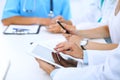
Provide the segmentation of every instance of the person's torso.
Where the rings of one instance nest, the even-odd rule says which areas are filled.
[[[120,41],[120,10],[116,16],[115,13],[113,13],[109,21],[109,26],[110,36],[112,40],[113,43],[119,43]]]
[[[32,16],[39,17],[43,17],[47,18],[50,12],[50,6],[53,6],[54,15],[57,16],[57,15],[61,15],[62,14],[62,10],[63,0],[58,2],[57,0],[53,0],[53,5],[50,4],[50,0],[18,0],[21,1],[19,3],[20,9],[19,7],[20,11],[20,14],[23,16]]]

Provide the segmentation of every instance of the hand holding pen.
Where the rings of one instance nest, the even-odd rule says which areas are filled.
[[[69,34],[71,33],[62,25],[62,23],[58,20],[56,20],[56,24],[57,22],[63,30],[65,30],[66,33]]]

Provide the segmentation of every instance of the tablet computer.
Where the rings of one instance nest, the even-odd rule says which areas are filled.
[[[55,66],[59,68],[64,68],[64,67],[54,62],[54,60],[52,56],[52,54],[53,50],[49,48],[48,48],[45,46],[38,44],[33,44],[31,45],[32,47],[30,54],[31,55],[34,57],[38,58],[46,62]]]

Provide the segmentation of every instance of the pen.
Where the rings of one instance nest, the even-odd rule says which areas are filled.
[[[70,34],[70,32],[63,26],[59,20],[56,20],[57,23],[65,30],[67,34]]]

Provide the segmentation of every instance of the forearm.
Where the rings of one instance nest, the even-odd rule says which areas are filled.
[[[118,44],[110,44],[100,43],[88,41],[88,43],[85,47],[85,49],[92,50],[111,50],[117,48]]]
[[[42,18],[30,17],[29,17],[15,16],[13,17],[12,17],[5,19],[2,20],[3,24],[7,26],[11,24],[18,24],[19,26],[19,24],[23,25],[36,24],[49,25],[50,23],[50,19],[46,18]]]
[[[93,28],[95,29],[82,30],[77,31],[77,33],[78,35],[83,37],[86,38],[95,38],[93,39],[98,38],[106,38],[110,36],[109,33],[109,31],[108,26],[100,26],[102,27]]]

